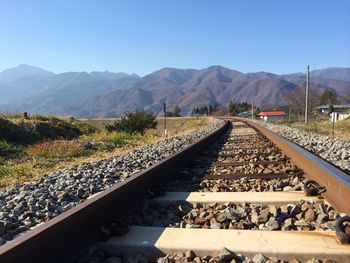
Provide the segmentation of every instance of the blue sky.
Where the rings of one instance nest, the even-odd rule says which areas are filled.
[[[305,71],[307,63],[313,69],[333,66],[350,67],[350,1],[303,0],[254,0],[172,0],[128,0],[122,1],[66,0],[34,1],[0,0],[0,71],[23,63],[44,68],[53,72],[106,70],[144,75],[164,67],[189,68],[204,68],[211,65],[221,65],[244,72],[267,71],[280,74]]]

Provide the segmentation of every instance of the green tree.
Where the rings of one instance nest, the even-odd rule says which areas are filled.
[[[139,134],[144,135],[147,129],[154,129],[157,127],[157,123],[156,118],[151,112],[149,112],[142,110],[137,110],[139,111],[125,113],[125,114],[120,120],[116,120],[113,124],[107,124],[105,127],[108,132],[117,131],[121,131],[126,132],[130,134],[141,133]]]
[[[180,117],[181,115],[180,116],[181,110],[181,108],[177,105],[176,105],[173,110],[173,113],[174,117]]]
[[[329,90],[325,90],[321,95],[319,98],[319,99],[321,105],[332,104],[336,104],[337,102],[337,95],[333,92]]]
[[[252,105],[247,103],[248,102],[237,102],[233,103],[232,99],[229,104],[229,111],[232,115],[236,115],[241,112],[248,111],[250,111],[252,107]]]
[[[167,117],[181,117],[180,112],[181,112],[181,108],[177,105],[176,105],[173,110],[174,111],[167,111],[166,114]]]
[[[233,115],[237,114],[236,113],[235,108],[235,106],[232,100],[229,102],[229,108],[228,106],[229,110],[227,111]]]

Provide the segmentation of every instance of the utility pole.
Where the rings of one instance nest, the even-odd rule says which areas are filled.
[[[253,97],[252,106],[252,119],[254,119],[254,99]]]
[[[167,141],[168,137],[167,127],[166,118],[166,103],[165,101],[163,105],[164,117],[164,132],[165,138]]]
[[[307,72],[306,87],[306,98],[305,113],[305,122],[307,125],[308,121],[308,112],[309,96],[309,64],[307,67]]]
[[[291,113],[292,107],[291,100],[289,100],[289,114],[288,119],[290,123],[291,120]]]

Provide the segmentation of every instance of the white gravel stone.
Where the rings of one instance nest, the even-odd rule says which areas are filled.
[[[265,122],[261,121],[255,121],[262,126],[271,130],[272,131],[301,146],[339,167],[349,174],[350,174],[350,141],[338,138],[334,138],[329,136],[323,135],[284,125],[279,125]]]

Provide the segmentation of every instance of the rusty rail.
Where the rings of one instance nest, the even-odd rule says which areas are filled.
[[[206,146],[220,136],[230,125],[227,121],[224,126],[213,133],[160,162],[91,198],[58,216],[42,225],[40,225],[32,230],[22,234],[18,237],[0,247],[0,262],[12,263],[23,262],[72,262],[79,256],[90,246],[103,237],[100,227],[108,221],[113,221],[122,216],[147,196],[147,190],[156,185],[160,185],[168,180],[172,172],[180,169],[199,152]]]
[[[271,131],[251,121],[243,120],[259,131],[269,139],[289,157],[292,161],[294,163],[305,172],[305,177],[315,180],[322,186],[326,187],[327,191],[323,195],[329,203],[339,211],[350,215],[350,176],[324,160],[298,145]]]

